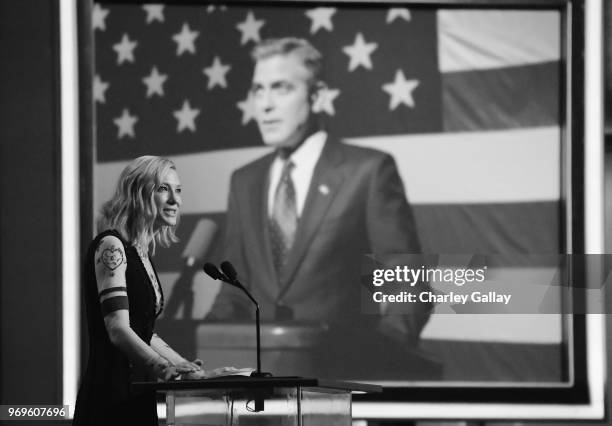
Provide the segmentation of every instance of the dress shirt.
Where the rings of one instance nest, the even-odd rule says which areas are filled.
[[[318,131],[310,136],[285,160],[277,156],[273,162],[270,171],[270,183],[268,191],[268,217],[272,215],[275,194],[281,175],[285,161],[293,161],[294,166],[291,172],[291,178],[295,187],[297,216],[301,217],[305,202],[312,178],[313,173],[327,139],[327,133],[323,131]]]

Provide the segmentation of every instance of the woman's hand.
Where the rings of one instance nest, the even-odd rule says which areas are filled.
[[[206,371],[203,369],[189,373],[183,374],[180,379],[187,380],[199,380],[203,379],[220,377],[232,375],[236,375],[249,376],[254,369],[250,368],[237,368],[229,366],[225,367],[222,367],[211,370]]]
[[[165,381],[169,381],[178,379],[180,376],[180,374],[174,366],[169,365],[162,370],[161,370],[159,374],[157,374],[157,378],[160,380]]]
[[[149,366],[157,379],[163,381],[169,381],[177,378],[181,375],[177,370],[176,366],[171,365],[167,360],[160,356],[158,356],[155,361],[149,364]]]
[[[206,378],[206,374],[204,370],[202,369],[200,370],[188,373],[181,375],[181,379],[184,380],[199,380],[204,379]]]
[[[203,371],[203,362],[199,359],[197,359],[192,362],[186,361],[175,364],[176,370],[181,374],[187,374],[196,372]]]

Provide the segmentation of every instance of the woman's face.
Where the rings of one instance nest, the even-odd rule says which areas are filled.
[[[182,203],[181,194],[181,184],[178,175],[174,169],[170,169],[162,176],[161,181],[155,190],[154,199],[157,210],[156,224],[159,226],[172,226],[177,224],[179,213],[179,208]]]

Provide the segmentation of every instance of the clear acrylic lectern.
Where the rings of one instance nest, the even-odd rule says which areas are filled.
[[[351,396],[353,392],[379,392],[383,389],[379,386],[349,382],[293,377],[269,377],[261,378],[234,376],[230,377],[192,381],[156,382],[141,382],[132,384],[136,390],[155,390],[166,394],[167,426],[199,425],[204,426],[239,426],[265,425],[276,426],[351,426]]]

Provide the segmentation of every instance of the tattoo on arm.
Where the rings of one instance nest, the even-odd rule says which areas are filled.
[[[113,271],[126,262],[124,253],[122,248],[111,245],[110,247],[103,250],[101,255],[96,262],[98,263],[102,262],[106,268],[110,271],[110,276],[115,276]]]

